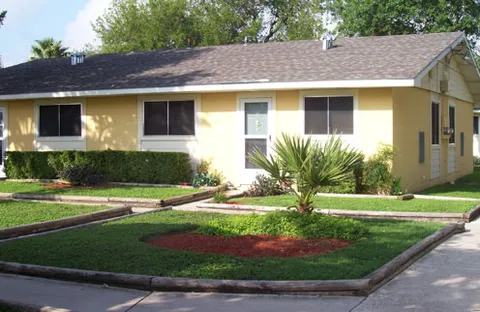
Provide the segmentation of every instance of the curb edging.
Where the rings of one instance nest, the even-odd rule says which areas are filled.
[[[395,219],[421,221],[463,222],[470,222],[480,215],[480,204],[466,213],[439,213],[417,212],[403,212],[381,211],[344,210],[332,209],[315,209],[316,212],[328,215],[358,218],[368,218]],[[265,213],[280,210],[285,210],[287,207],[260,206],[250,205],[226,204],[204,203],[200,203],[195,206],[200,209],[206,209],[217,210],[221,213],[226,213],[238,211],[257,213]]]
[[[414,245],[386,264],[365,278],[352,280],[317,280],[295,281],[266,281],[244,280],[223,280],[163,277],[83,270],[24,264],[0,261],[0,273],[28,275],[45,278],[68,280],[77,282],[81,281],[90,283],[105,284],[152,291],[189,291],[212,292],[245,293],[280,294],[317,294],[365,296],[373,292],[405,269],[418,258],[454,234],[465,231],[465,223],[454,223],[448,225]]]
[[[0,193],[0,200],[30,200],[53,201],[57,202],[80,203],[111,204],[122,204],[141,207],[152,208],[164,207],[189,203],[200,200],[210,198],[218,191],[225,189],[227,185],[223,185],[216,187],[199,192],[191,194],[174,197],[162,200],[155,199],[137,198],[108,197],[92,196],[55,195],[36,194],[14,193]]]
[[[5,228],[0,230],[0,240],[21,236],[44,232],[73,226],[100,220],[104,220],[134,213],[131,206],[123,206],[121,207],[113,208],[70,217],[47,221]]]

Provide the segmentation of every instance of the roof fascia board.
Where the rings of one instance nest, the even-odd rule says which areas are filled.
[[[377,80],[344,80],[295,82],[253,83],[199,85],[170,87],[148,88],[139,88],[111,90],[68,91],[62,92],[40,93],[17,94],[9,95],[0,95],[0,100],[16,100],[25,99],[48,98],[78,97],[91,96],[111,96],[126,95],[149,94],[174,93],[212,92],[250,91],[281,90],[290,90],[338,88],[365,88],[388,87],[410,87],[414,86],[414,79],[379,79]]]
[[[448,47],[444,50],[427,65],[414,79],[416,88],[417,87],[421,87],[421,81],[425,75],[427,75],[430,70],[436,66],[441,59],[442,59],[451,52],[453,48],[454,48],[463,41],[464,41],[468,42],[464,33],[462,36],[460,36]],[[467,43],[467,46],[471,54],[470,48]]]

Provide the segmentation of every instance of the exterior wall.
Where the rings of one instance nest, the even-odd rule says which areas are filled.
[[[91,98],[87,99],[86,114],[86,137],[87,135],[86,146],[86,150],[103,150],[107,149],[118,150],[137,150],[138,146],[137,135],[137,100],[136,96],[130,96],[128,97],[105,97]]]
[[[199,144],[201,147],[201,154],[203,158],[212,162],[211,167],[215,170],[221,171],[227,181],[235,182],[238,181],[238,160],[239,148],[237,130],[240,126],[237,117],[237,106],[236,93],[213,93],[202,95],[202,108],[199,114],[200,125]]]
[[[393,118],[393,111],[392,88],[384,88],[382,89],[359,89],[359,108],[358,128],[356,128],[358,135],[358,139],[357,147],[361,149],[365,154],[367,156],[373,155],[381,144],[393,144],[393,130],[392,126]]]
[[[7,104],[8,109],[7,118],[8,125],[7,126],[8,145],[7,150],[12,151],[34,151],[34,105],[33,101],[12,101]]]
[[[448,145],[448,137],[441,136],[440,165],[440,177],[431,180],[431,160],[431,103],[432,95],[430,91],[414,88],[394,88],[393,93],[394,108],[393,121],[393,143],[397,152],[397,156],[394,162],[394,174],[402,177],[402,186],[410,192],[414,192],[438,184],[449,182],[472,172],[473,154],[472,148],[473,144],[472,138],[473,128],[473,104],[446,96],[435,94],[440,100],[441,106],[441,127],[448,127],[448,103],[455,103],[456,111],[456,142],[454,147]],[[424,164],[419,164],[419,132],[425,132],[425,160]],[[464,132],[464,156],[460,156],[460,132]],[[449,154],[455,154],[454,165],[450,164],[450,168],[454,168],[453,172],[449,173]]]
[[[277,91],[276,94],[276,136],[281,137],[282,133],[295,134],[301,134],[301,128],[299,124],[300,113],[299,110],[299,99],[300,91]]]

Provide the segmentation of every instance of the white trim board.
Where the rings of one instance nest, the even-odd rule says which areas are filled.
[[[0,100],[11,100],[28,99],[51,98],[78,97],[91,96],[105,96],[128,95],[153,94],[175,93],[216,92],[249,91],[288,90],[322,89],[341,88],[366,88],[389,87],[412,87],[416,85],[414,79],[377,79],[375,80],[342,80],[320,81],[290,82],[274,82],[223,84],[199,85],[150,88],[135,88],[129,89],[107,90],[75,91],[37,93],[4,95],[0,95]]]

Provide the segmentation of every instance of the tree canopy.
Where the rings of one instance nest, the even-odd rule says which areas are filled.
[[[249,36],[252,41],[259,42],[276,41],[319,38],[323,31],[321,16],[323,8],[320,0],[245,0],[241,1],[231,0],[114,0],[108,11],[93,24],[93,28],[102,42],[102,52],[119,52],[137,50],[149,50],[162,48],[187,47],[189,40],[191,45],[213,45],[237,43],[242,42],[244,37]]]
[[[6,18],[7,11],[5,10],[1,11],[0,9],[0,26],[2,26],[5,18]]]
[[[65,57],[69,54],[67,53],[68,47],[62,47],[62,41],[57,41],[50,37],[48,37],[41,40],[36,40],[34,46],[33,44],[31,49],[32,55],[30,58],[30,60],[49,58]]]
[[[391,0],[387,1],[379,0],[328,0],[327,5],[333,16],[338,22],[337,31],[341,34],[347,36],[374,36],[441,32],[464,31],[469,39],[471,44],[475,44],[480,37],[480,0]]]

